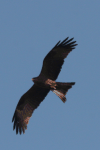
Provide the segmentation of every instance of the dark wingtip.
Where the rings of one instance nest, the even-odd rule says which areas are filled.
[[[14,121],[15,115],[15,111],[12,119],[12,123]]]
[[[75,49],[75,46],[79,45],[75,43],[77,42],[75,41],[71,41],[75,38],[74,37],[70,39],[69,38],[68,36],[67,38],[65,38],[60,44],[60,40],[54,47],[54,48],[59,46],[66,47],[73,49]]]
[[[60,42],[59,40],[56,45],[55,44],[54,48],[58,46]]]
[[[65,43],[68,39],[70,37],[68,37],[60,43],[61,45]]]
[[[12,122],[14,122],[13,125],[13,130],[16,130],[16,134],[18,134],[18,131],[21,135],[21,128],[19,126],[19,122],[17,122],[18,119],[16,115],[16,112],[15,112],[12,119]]]

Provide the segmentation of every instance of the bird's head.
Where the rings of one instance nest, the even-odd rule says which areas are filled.
[[[37,79],[37,77],[33,78],[32,77],[32,82],[33,80],[34,84]]]

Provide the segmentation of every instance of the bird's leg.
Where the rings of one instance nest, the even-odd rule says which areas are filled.
[[[57,84],[56,83],[55,81],[48,79],[45,81],[45,85],[46,84],[50,85],[51,88],[56,89]]]

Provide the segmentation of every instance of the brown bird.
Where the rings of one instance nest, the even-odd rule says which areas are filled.
[[[68,40],[68,36],[64,41],[60,42],[60,40],[54,47],[46,56],[43,61],[43,64],[42,69],[39,76],[34,78],[32,78],[32,80],[34,83],[34,84],[20,99],[17,105],[14,115],[12,119],[12,123],[14,120],[13,130],[16,129],[16,133],[17,135],[19,131],[20,135],[22,132],[25,133],[25,129],[27,129],[27,125],[31,116],[32,116],[33,111],[35,110],[44,99],[46,97],[50,90],[53,92],[64,102],[66,101],[66,97],[65,96],[67,92],[75,83],[75,82],[66,83],[58,82],[55,81],[57,78],[61,70],[65,58],[67,57],[68,53],[75,49],[76,43],[77,42],[72,40],[74,39],[72,38]]]

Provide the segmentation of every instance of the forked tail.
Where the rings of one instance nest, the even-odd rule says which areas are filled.
[[[56,82],[56,84],[55,89],[51,89],[51,91],[53,91],[65,104],[66,98],[65,96],[69,89],[73,87],[71,86],[75,84],[75,82],[65,83],[60,82]]]

